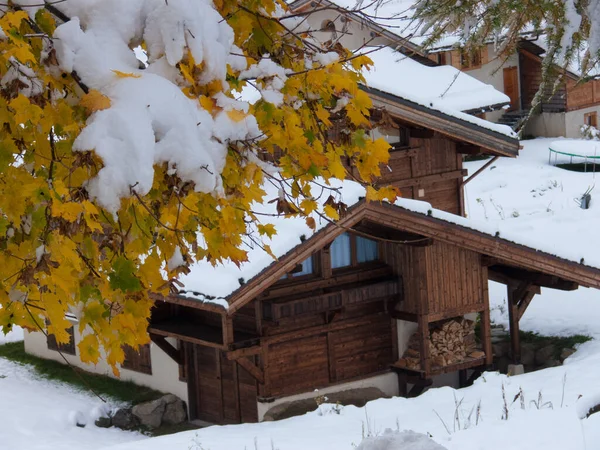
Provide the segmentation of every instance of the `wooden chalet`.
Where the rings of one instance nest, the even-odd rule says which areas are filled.
[[[519,360],[518,321],[540,287],[571,290],[581,285],[600,288],[600,270],[535,250],[474,229],[464,215],[462,154],[485,153],[498,156],[516,156],[519,142],[506,135],[369,88],[376,108],[384,108],[394,119],[391,159],[380,182],[399,185],[405,198],[398,205],[356,202],[337,224],[331,224],[306,239],[226,296],[227,306],[197,299],[199,293],[190,292],[157,299],[149,329],[153,342],[181,366],[181,379],[187,381],[190,418],[216,423],[255,422],[262,417],[259,412],[280,399],[335,386],[341,390],[350,382],[369,379],[382,374],[398,374],[397,392],[404,395],[419,393],[437,374],[460,372],[461,380],[492,365],[488,292],[488,279],[506,283],[510,300],[511,333],[514,359]],[[451,319],[461,319],[467,315],[479,315],[480,323],[477,349],[454,363],[442,365],[430,356],[430,332]],[[398,329],[409,329],[417,342],[418,366],[408,367],[402,357],[408,350],[408,337]],[[214,275],[207,272],[195,275],[209,287]],[[424,200],[430,204],[408,200]]]

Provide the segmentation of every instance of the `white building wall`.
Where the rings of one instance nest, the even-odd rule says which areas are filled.
[[[151,355],[152,375],[142,373],[121,368],[120,380],[131,381],[140,385],[149,387],[158,391],[174,394],[188,403],[187,383],[179,381],[179,369],[178,364],[159,348],[151,342],[150,347]],[[41,332],[25,332],[24,341],[26,352],[45,359],[54,360],[63,363],[64,361],[58,352],[48,349],[46,338]],[[82,339],[75,325],[75,333],[76,355],[63,354],[70,364],[90,372],[115,378],[109,365],[102,358],[97,365],[85,364],[80,360],[77,345]],[[175,346],[176,342],[168,337],[170,343]]]
[[[596,112],[600,117],[600,105],[590,107],[581,109],[565,113],[564,125],[565,127],[565,132],[562,136],[569,138],[580,138],[582,137],[580,129],[584,124],[584,115],[591,112]]]
[[[483,82],[491,85],[497,90],[504,93],[504,79],[503,68],[519,67],[519,60],[517,54],[512,54],[505,62],[504,57],[499,57],[492,44],[488,44],[488,62],[479,68],[464,72]],[[486,113],[486,120],[495,122],[504,114],[504,110],[499,110]],[[521,91],[520,82],[520,67],[519,70],[519,92]]]
[[[378,36],[371,31],[368,27],[358,21],[350,19],[347,15],[343,15],[336,11],[332,10],[324,10],[309,14],[307,21],[311,30],[320,30],[323,24],[327,21],[331,21],[335,24],[337,36],[341,44],[346,48],[353,50],[360,48],[365,45],[392,45],[393,41],[383,36]],[[313,32],[313,37],[322,43],[326,42],[332,39],[332,32],[317,32]]]

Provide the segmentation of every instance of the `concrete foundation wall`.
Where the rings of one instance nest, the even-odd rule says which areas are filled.
[[[179,381],[179,368],[177,363],[151,342],[150,347],[151,355],[152,375],[137,372],[121,368],[121,374],[120,379],[133,382],[140,385],[149,387],[162,392],[174,394],[187,403],[188,401],[187,383]],[[58,351],[48,349],[45,335],[39,332],[25,332],[24,339],[26,352],[42,358],[64,362]],[[84,364],[80,359],[77,345],[82,338],[75,325],[75,333],[76,355],[68,355],[63,353],[70,364],[90,372],[115,378],[110,367],[102,358],[97,365]],[[175,340],[167,339],[172,345],[176,345]]]
[[[531,135],[537,137],[557,137],[566,136],[566,113],[542,113],[531,118],[527,125],[524,129],[522,135],[524,136]]]
[[[278,398],[271,402],[267,403],[257,402],[259,421],[262,421],[266,413],[272,408],[281,404],[296,401],[314,398],[320,396],[353,389],[357,389],[373,387],[382,391],[387,397],[398,396],[398,378],[396,374],[391,372],[360,380],[341,384],[317,390],[296,395]]]

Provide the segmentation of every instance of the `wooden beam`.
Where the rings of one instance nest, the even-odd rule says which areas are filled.
[[[248,358],[244,357],[235,360],[237,364],[238,364],[248,372],[252,377],[256,379],[259,383],[264,384],[264,375],[263,371],[259,368],[251,361]]]
[[[355,283],[361,283],[373,279],[383,278],[393,274],[393,269],[386,265],[380,265],[370,269],[364,268],[347,274],[335,276],[324,279],[318,279],[310,282],[310,286],[308,286],[306,281],[297,282],[293,281],[282,285],[274,286],[270,289],[266,288],[258,298],[262,300],[284,297],[295,294],[304,293],[308,290],[313,291],[334,287],[339,285],[343,285]]]
[[[518,306],[518,320],[520,321],[524,314],[527,308],[535,296],[537,294],[534,292],[528,291],[530,292],[526,292],[524,296],[520,302]]]
[[[389,311],[390,316],[395,319],[400,320],[411,322],[418,322],[418,317],[416,314],[400,311],[393,310]]]
[[[155,301],[162,301],[173,304],[189,307],[222,315],[227,314],[227,311],[224,307],[214,303],[205,302],[191,297],[186,297],[185,294],[171,294],[166,297],[155,293],[151,293],[150,298]]]
[[[222,329],[223,337],[222,337],[224,345],[228,347],[233,343],[234,339],[234,334],[233,321],[231,316],[222,315]]]
[[[449,137],[486,148],[495,154],[514,157],[518,155],[518,141],[496,132],[483,129],[468,122],[453,118],[446,115],[434,112],[428,108],[422,107],[400,98],[372,88],[364,88],[371,98],[375,107],[385,108],[387,112],[396,118],[411,124],[429,128]]]
[[[503,283],[503,284],[519,282],[528,282],[530,289],[534,289],[535,294],[539,294],[540,286],[553,289],[569,291],[575,290],[580,286],[575,282],[564,280],[559,277],[535,271],[513,267],[506,265],[498,265],[490,266],[489,272],[491,280]]]
[[[462,179],[463,177],[468,175],[467,169],[462,169],[453,171],[436,174],[417,177],[406,179],[396,180],[392,177],[385,183],[393,184],[394,186],[399,188],[415,186],[420,186],[430,184],[441,181],[456,179]]]
[[[182,365],[181,355],[180,351],[169,343],[164,336],[161,336],[150,332],[150,337],[153,343],[155,343],[159,348],[179,365]]]
[[[410,138],[426,139],[430,139],[434,137],[435,135],[435,131],[431,129],[427,128],[410,128],[409,134],[410,133]]]
[[[485,356],[485,364],[489,365],[493,364],[493,353],[491,337],[491,327],[490,310],[489,293],[488,272],[486,267],[482,267],[481,274],[482,296],[484,306],[484,310],[480,314],[481,323],[480,332],[480,338]]]
[[[429,351],[429,321],[427,315],[419,315],[418,320],[418,330],[420,342],[419,341],[420,349],[420,367],[427,377],[430,372],[431,366],[430,356]]]
[[[182,341],[219,349],[223,350],[227,350],[227,347],[222,344],[209,341],[181,334],[176,332],[166,331],[160,329],[154,328],[151,325],[148,329],[149,333],[165,337],[171,337],[176,338]]]
[[[479,146],[478,146],[471,144],[459,143],[456,147],[456,151],[461,154],[476,155],[481,154],[483,149]]]
[[[262,352],[262,347],[259,345],[243,348],[236,350],[232,350],[224,352],[227,359],[230,360],[235,360],[246,357],[258,355]]]

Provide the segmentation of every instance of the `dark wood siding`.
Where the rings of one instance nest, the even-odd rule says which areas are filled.
[[[333,322],[329,330],[325,329],[317,334],[305,336],[295,336],[291,334],[287,340],[285,335],[278,336],[278,341],[267,345],[265,371],[266,384],[264,389],[268,396],[279,397],[310,391],[353,379],[374,375],[387,369],[396,358],[394,341],[396,337],[389,314],[383,310],[373,314]]]
[[[520,71],[522,104],[525,109],[531,108],[532,103],[542,81],[542,70],[541,59],[537,56],[533,55],[526,51],[521,50],[519,54]],[[542,100],[541,108],[541,112],[562,112],[566,111],[567,105],[567,98],[565,85],[563,82],[557,89],[553,96],[552,93],[554,89],[553,82],[549,85]]]
[[[435,244],[427,248],[430,254],[427,259],[428,267],[429,314],[434,321],[436,317],[445,318],[459,316],[465,313],[482,309],[484,305],[482,279],[482,268],[479,254],[443,243],[436,242]]]
[[[402,197],[427,201],[435,208],[456,214],[460,214],[460,184],[462,180],[462,159],[457,154],[456,144],[448,139],[437,135],[431,138],[419,138],[411,137],[410,145],[407,149],[391,151],[389,164],[381,169],[382,178],[379,185],[391,184],[399,187]],[[439,175],[435,180],[428,180],[424,177]]]
[[[188,382],[191,419],[198,419],[213,423],[231,423],[258,422],[256,381],[240,366],[234,361],[228,360],[222,351],[213,348],[189,344],[185,344],[188,358]]]

